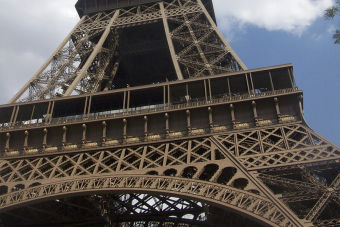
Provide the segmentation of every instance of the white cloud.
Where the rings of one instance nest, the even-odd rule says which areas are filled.
[[[312,40],[316,41],[320,41],[323,37],[323,34],[317,34],[313,33],[315,34],[311,34],[311,36],[310,36]]]
[[[332,35],[336,32],[336,28],[334,24],[332,24],[328,27],[327,32]]]
[[[1,81],[0,86],[0,104],[8,101],[20,88],[30,78],[46,59],[33,52],[24,52],[26,51],[18,52],[13,52],[9,50],[0,50],[0,67],[1,65],[0,74]]]
[[[299,35],[319,17],[323,15],[325,9],[329,7],[333,4],[333,0],[236,0],[213,0],[216,14],[221,27],[226,26],[228,27],[236,25],[235,20],[238,24],[245,25],[250,24],[272,31],[277,30],[281,30],[297,34]],[[231,19],[231,25],[229,24]]]
[[[69,32],[78,20],[76,11],[74,7],[76,0],[59,0],[55,1],[37,0],[0,0],[1,4],[0,11],[0,28],[1,32],[0,43],[0,104],[5,103],[10,99],[39,68],[47,59],[58,45]]]

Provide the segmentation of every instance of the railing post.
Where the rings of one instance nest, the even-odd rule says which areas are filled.
[[[147,141],[148,139],[148,117],[146,116],[144,116],[144,140]]]
[[[103,121],[102,124],[102,144],[104,145],[106,143],[107,129],[107,125],[106,121]]]
[[[213,121],[212,108],[210,107],[208,107],[209,119],[209,128],[212,133],[213,130],[213,126],[214,128]]]
[[[63,128],[62,142],[63,149],[66,145],[67,141],[67,127],[65,126],[63,126],[62,130]]]
[[[170,137],[169,136],[170,131],[169,126],[169,114],[167,113],[166,112],[164,116],[165,118],[165,126],[166,138]]]
[[[44,128],[43,131],[43,139],[42,148],[44,152],[47,146],[47,135],[48,131],[47,128]]]
[[[190,114],[190,110],[186,110],[187,124],[187,130],[188,134],[191,134],[191,121]]]
[[[123,119],[123,143],[126,143],[127,141],[127,119]]]

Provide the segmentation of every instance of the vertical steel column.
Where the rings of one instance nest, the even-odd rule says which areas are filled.
[[[295,86],[295,84],[294,77],[292,75],[291,68],[288,68],[288,73],[292,88],[296,87]]]
[[[102,144],[105,144],[107,136],[107,125],[106,121],[103,121],[102,124]]]
[[[204,82],[204,87],[205,97],[205,101],[208,102],[208,96],[207,87],[206,80],[202,81]]]
[[[274,91],[275,89],[272,77],[271,72],[270,70],[269,73],[269,77],[271,85],[271,90]]]
[[[43,147],[42,145],[43,149],[44,150],[45,150],[47,146],[47,136],[48,130],[49,129],[45,128],[43,130]]]
[[[144,140],[147,141],[148,137],[148,117],[146,116],[144,116]]]
[[[165,127],[166,137],[168,137],[170,132],[169,123],[169,114],[167,113],[166,112],[164,116],[165,120]]]
[[[250,88],[247,74],[245,74],[246,84],[247,85],[247,89],[248,89],[248,94],[251,95],[251,89]],[[253,92],[253,91],[252,91]],[[254,93],[253,94],[254,94]]]
[[[228,91],[228,95],[231,96],[231,92],[230,79],[228,76],[227,79]]]
[[[208,85],[209,97],[210,102],[211,101],[213,97],[212,96],[211,80],[210,79],[206,80],[208,81]]]
[[[249,76],[250,80],[253,94],[255,94],[255,87],[253,79],[253,75],[250,71]]]
[[[160,2],[159,4],[161,13],[162,15],[163,24],[167,40],[171,56],[172,60],[172,61],[174,65],[178,80],[182,80],[184,79],[178,61],[175,51],[174,46],[172,41],[168,23],[163,2]]]

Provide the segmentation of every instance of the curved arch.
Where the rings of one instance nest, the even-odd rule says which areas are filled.
[[[145,174],[149,175],[158,175],[160,174],[156,171],[150,171]]]
[[[200,180],[209,181],[219,169],[219,166],[216,164],[210,164],[206,165],[203,169],[203,171],[200,175],[199,178]]]
[[[234,187],[239,189],[243,189],[242,190],[246,188],[249,183],[249,181],[247,179],[243,178],[237,178],[239,179],[235,179],[232,184],[233,186]]]
[[[187,178],[191,178],[197,173],[198,169],[197,167],[193,166],[188,166],[190,167],[186,167],[183,171],[181,175],[183,176],[181,177]]]
[[[174,168],[172,168],[165,170],[163,173],[163,175],[168,176],[176,176],[177,172],[178,171]]]
[[[221,184],[228,184],[229,181],[234,177],[237,172],[237,169],[233,167],[225,167],[222,171],[219,177],[218,176],[217,182]]]
[[[216,184],[211,182],[173,177],[143,175],[119,175],[115,176],[105,176],[86,178],[71,179],[25,189],[0,196],[0,213],[29,203],[36,203],[41,201],[73,195],[103,192],[132,192],[151,193],[167,195],[192,199],[209,203],[225,208],[230,209],[249,218],[268,225],[275,226],[291,226],[292,222],[284,213],[269,200],[261,196],[245,191],[233,188],[229,186]]]

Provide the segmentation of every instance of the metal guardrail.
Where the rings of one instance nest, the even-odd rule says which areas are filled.
[[[33,126],[35,127],[57,125],[65,123],[74,123],[81,122],[85,120],[97,120],[109,118],[119,118],[132,115],[145,114],[149,114],[155,112],[168,110],[169,111],[186,108],[191,108],[205,105],[222,103],[227,102],[231,102],[245,100],[255,98],[278,95],[290,93],[299,91],[299,88],[286,88],[288,89],[283,89],[258,93],[254,94],[248,94],[233,96],[229,96],[226,94],[221,95],[212,97],[209,101],[203,98],[190,99],[188,102],[176,103],[169,105],[159,104],[130,108],[127,110],[120,109],[100,112],[83,115],[76,115],[64,117],[56,118],[52,118],[51,122],[46,122],[43,118],[26,121],[20,121],[15,123],[14,125],[9,123],[4,123],[0,124],[0,132],[10,128],[15,129],[25,128]]]

